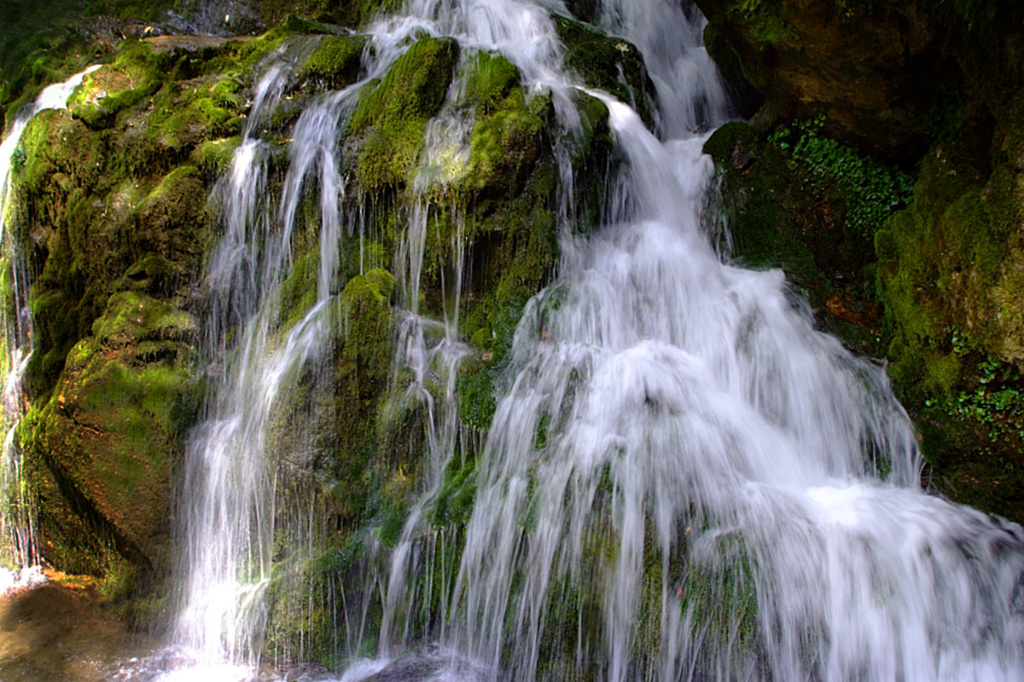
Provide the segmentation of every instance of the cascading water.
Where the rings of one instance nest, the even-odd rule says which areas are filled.
[[[29,279],[23,259],[6,227],[9,211],[13,209],[9,202],[11,171],[25,159],[19,146],[22,134],[30,119],[41,111],[66,108],[68,99],[86,76],[100,66],[93,66],[61,83],[49,86],[42,91],[35,101],[18,115],[0,146],[0,242],[2,250],[2,262],[10,267],[10,284],[13,300],[11,309],[4,305],[2,312],[4,363],[0,370],[3,374],[3,399],[0,423],[4,436],[0,458],[0,593],[4,592],[5,584],[13,581],[13,576],[4,572],[5,567],[27,569],[38,564],[40,558],[36,544],[33,502],[24,486],[22,454],[15,440],[15,430],[26,410],[26,401],[23,394],[22,379],[32,353],[32,322],[28,304]]]
[[[630,108],[605,96],[622,161],[603,225],[590,240],[564,238],[561,276],[529,305],[517,332],[508,390],[498,407],[477,476],[478,493],[444,630],[432,633],[449,650],[477,660],[500,678],[807,679],[1012,680],[1022,675],[1022,536],[1020,528],[926,495],[918,488],[920,461],[911,426],[878,365],[852,356],[835,340],[814,330],[807,305],[791,296],[780,272],[750,272],[720,261],[700,226],[700,207],[712,171],[694,129],[722,119],[724,99],[693,29],[682,33],[696,41],[674,59],[649,59],[663,104],[665,142],[654,138]],[[640,45],[665,43],[663,14],[677,11],[625,3],[604,20],[624,30],[655,25],[660,33],[630,36]],[[419,669],[440,677],[473,674],[447,668],[430,654]],[[406,594],[414,577],[397,561],[390,588]]]
[[[193,436],[182,486],[183,604],[174,639],[214,675],[243,673],[256,667],[265,618],[262,595],[268,584],[274,533],[277,463],[269,460],[266,444],[279,394],[294,384],[304,367],[321,360],[332,342],[332,327],[337,318],[336,282],[341,234],[338,205],[344,196],[344,179],[338,176],[338,124],[348,115],[362,84],[385,73],[418,34],[455,35],[471,47],[534,50],[516,61],[532,85],[554,86],[556,107],[568,118],[574,117],[567,80],[552,65],[557,63],[557,41],[551,31],[538,31],[537,26],[549,23],[546,11],[532,5],[475,3],[467,6],[413,3],[407,16],[383,20],[371,27],[372,48],[364,58],[365,79],[340,92],[326,95],[303,114],[295,126],[290,147],[291,163],[277,210],[265,200],[268,144],[257,137],[261,120],[272,112],[285,88],[294,59],[279,55],[258,82],[248,125],[229,172],[215,194],[223,207],[224,235],[208,266],[212,311],[206,325],[210,354],[224,363],[207,420]],[[429,201],[418,198],[403,236],[398,269],[408,307],[400,325],[397,364],[412,369],[414,378],[407,392],[410,399],[427,403],[429,448],[435,456],[435,483],[453,449],[458,421],[452,402],[458,361],[466,352],[456,340],[463,246],[459,231],[455,231],[451,308],[442,324],[420,318],[417,308]],[[319,276],[316,302],[282,342],[274,337],[279,315],[280,285],[292,268],[291,244],[308,176],[315,167],[319,172]],[[438,121],[430,127],[437,146],[459,145],[466,130],[453,121]],[[435,172],[440,164],[428,154],[415,185],[417,196],[446,181]],[[436,405],[423,384],[425,372],[439,370],[445,377],[444,405]],[[230,353],[223,350],[232,332],[241,339]],[[181,674],[200,674],[193,668]]]
[[[355,233],[354,221],[344,221],[339,206],[344,199],[346,180],[340,176],[339,125],[349,116],[361,87],[385,72],[408,47],[408,38],[425,29],[421,21],[378,25],[372,50],[364,56],[364,79],[343,90],[325,95],[303,113],[296,124],[289,147],[290,164],[278,204],[267,200],[267,160],[271,147],[256,134],[282,96],[294,64],[301,61],[302,50],[276,55],[258,81],[247,130],[215,197],[223,207],[224,234],[208,266],[212,310],[206,327],[211,355],[224,363],[209,418],[192,437],[182,489],[183,602],[174,640],[202,665],[202,673],[245,675],[257,666],[266,615],[262,596],[269,582],[275,532],[280,462],[273,461],[267,445],[280,410],[279,397],[295,386],[301,375],[327,358],[342,318],[337,294],[342,232]],[[293,238],[304,229],[300,214],[310,191],[311,175],[319,192],[316,300],[284,338],[280,340],[282,284],[293,272]],[[416,378],[409,392],[421,395],[424,366],[434,357],[459,357],[452,338],[438,348],[426,342],[416,307],[425,213],[417,212],[404,239],[402,266],[409,306],[399,363],[412,367]],[[232,333],[240,339],[231,351],[223,351]],[[201,673],[197,668],[180,671],[187,677]],[[359,272],[366,271],[361,256]]]
[[[919,462],[911,427],[877,366],[851,356],[833,339],[814,331],[808,313],[790,298],[780,273],[747,271],[720,263],[699,228],[700,197],[711,173],[699,137],[663,144],[650,135],[630,108],[609,100],[612,124],[626,161],[607,224],[591,241],[567,244],[562,277],[528,307],[516,337],[513,386],[499,406],[487,447],[453,608],[466,610],[462,647],[516,677],[567,673],[537,667],[564,648],[567,668],[592,665],[610,679],[687,679],[696,673],[722,679],[1014,679],[1021,673],[1019,582],[1024,565],[1020,529],[925,495],[917,489]]]
[[[263,594],[270,576],[277,481],[276,462],[269,461],[266,446],[276,400],[281,392],[292,386],[305,366],[322,358],[331,323],[331,299],[341,235],[337,207],[339,193],[334,144],[339,102],[335,97],[306,112],[297,127],[292,148],[293,160],[278,213],[265,199],[268,145],[254,135],[279,100],[301,48],[295,54],[277,54],[258,83],[246,133],[216,194],[223,203],[225,233],[209,265],[212,311],[207,329],[209,347],[218,360],[226,363],[219,376],[210,418],[198,429],[190,444],[183,486],[184,604],[177,626],[176,640],[216,675],[225,673],[216,666],[225,662],[234,666],[232,674],[241,675],[258,664],[259,641],[264,623]],[[275,336],[279,316],[281,283],[291,267],[291,249],[299,198],[306,176],[316,168],[323,198],[319,229],[321,261],[315,302],[283,339]],[[229,333],[237,333],[240,341],[226,357],[223,349]]]
[[[1022,676],[1024,540],[1018,527],[922,494],[913,430],[878,365],[852,356],[835,340],[816,331],[805,305],[790,293],[780,272],[750,272],[722,262],[702,229],[700,212],[712,169],[701,151],[705,130],[726,118],[726,103],[698,31],[673,1],[604,3],[600,23],[644,48],[662,106],[658,140],[629,106],[604,95],[619,157],[602,223],[588,240],[563,231],[560,276],[529,304],[519,325],[501,399],[477,468],[475,506],[461,539],[432,532],[424,524],[449,459],[463,446],[454,402],[454,376],[466,350],[457,339],[465,244],[456,225],[443,323],[419,315],[419,285],[432,188],[443,187],[450,158],[463,153],[468,122],[448,106],[428,128],[427,154],[419,167],[397,269],[407,310],[400,316],[396,365],[412,371],[406,397],[428,404],[428,474],[389,561],[389,577],[371,576],[371,588],[384,591],[378,661],[356,664],[345,680],[376,673],[409,650],[418,659],[405,673],[450,678],[1013,680]],[[248,128],[220,190],[226,232],[210,264],[209,349],[222,363],[208,419],[194,437],[183,484],[184,603],[176,639],[206,661],[235,663],[235,675],[246,675],[257,665],[272,551],[279,462],[270,461],[267,445],[277,397],[324,358],[337,322],[339,242],[352,228],[338,210],[347,184],[339,174],[338,129],[366,80],[383,75],[417,34],[455,37],[464,48],[498,52],[518,67],[526,90],[550,92],[561,127],[571,132],[580,124],[571,93],[578,85],[561,68],[561,50],[547,9],[526,1],[412,0],[403,15],[373,24],[363,82],[318,99],[295,125],[282,197],[266,200],[268,143],[258,138],[259,121],[273,110],[289,76],[286,55],[270,65],[258,85]],[[316,300],[286,334],[279,332],[281,282],[289,276],[300,203],[316,175],[319,253]],[[409,624],[435,601],[443,608],[423,633]],[[417,573],[451,565],[461,550],[458,569],[436,581]],[[442,405],[424,386],[428,371],[443,380]],[[560,173],[567,196],[572,190],[567,162]],[[443,595],[424,593],[439,581]]]

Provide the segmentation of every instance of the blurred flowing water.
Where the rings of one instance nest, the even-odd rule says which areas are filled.
[[[815,330],[809,305],[790,290],[780,271],[746,271],[716,252],[700,214],[714,169],[700,148],[712,129],[730,118],[728,102],[701,42],[703,20],[695,9],[667,0],[603,0],[595,23],[642,50],[660,101],[655,134],[646,128],[631,104],[593,90],[609,109],[616,158],[600,226],[584,237],[572,231],[572,167],[557,147],[562,189],[559,275],[528,303],[516,332],[492,427],[472,452],[458,418],[455,376],[470,350],[458,334],[467,250],[456,206],[442,320],[427,319],[419,310],[425,231],[454,160],[466,156],[471,120],[453,104],[462,85],[457,78],[441,111],[428,127],[426,150],[414,179],[395,272],[399,286],[395,365],[404,371],[406,397],[425,406],[427,470],[395,547],[371,546],[364,590],[381,608],[379,631],[335,593],[325,607],[344,615],[334,625],[342,657],[351,661],[341,680],[639,679],[720,680],[1018,680],[1024,677],[1024,537],[1019,527],[923,493],[914,431],[878,363],[849,354],[836,339]],[[122,666],[121,679],[240,680],[275,674],[261,667],[275,537],[284,530],[316,552],[316,499],[284,494],[291,482],[270,446],[280,401],[305,374],[325,375],[339,320],[341,245],[362,235],[363,221],[342,209],[348,188],[339,137],[361,85],[383,75],[418,35],[453,36],[464,49],[500,53],[517,66],[529,94],[550,93],[560,128],[570,136],[581,125],[573,94],[583,86],[562,68],[562,50],[550,12],[566,10],[558,0],[409,0],[402,13],[373,22],[359,83],[316,98],[294,125],[283,187],[276,197],[267,190],[271,145],[261,133],[315,39],[293,41],[261,66],[246,132],[214,196],[225,231],[208,264],[209,313],[204,324],[211,390],[206,417],[190,441],[179,506],[180,601],[171,648]],[[473,512],[465,528],[436,529],[429,520],[452,458],[477,457]],[[282,332],[282,285],[296,268],[293,240],[300,231],[317,235],[316,299]],[[314,226],[300,207],[315,196]],[[323,671],[306,679],[339,679]]]
[[[424,654],[424,640],[408,637],[408,618],[422,617],[434,550],[414,514],[394,555],[379,660],[365,664],[383,679],[630,679],[1013,680],[1022,677],[1022,529],[923,493],[918,482],[921,463],[911,423],[893,396],[881,365],[849,354],[837,340],[815,330],[808,305],[791,292],[779,271],[753,272],[723,261],[711,245],[699,215],[714,168],[700,150],[709,130],[729,117],[728,103],[700,41],[702,18],[671,3],[605,3],[599,23],[642,47],[662,104],[658,137],[647,130],[633,108],[604,94],[621,162],[612,182],[602,226],[586,239],[563,234],[560,276],[528,305],[515,336],[512,365],[476,474],[476,502],[465,535],[458,573],[432,636],[441,646]],[[557,94],[569,78],[547,59],[558,55],[523,40],[492,46]],[[462,24],[489,36],[518,34],[528,23],[536,35],[554,36],[552,26],[520,2],[478,13],[492,23]],[[567,105],[559,116],[565,128],[574,125]]]
[[[427,475],[398,542],[388,556],[384,575],[371,571],[365,590],[382,592],[380,633],[345,632],[349,656],[368,635],[377,639],[377,658],[353,664],[341,679],[770,679],[1013,680],[1022,676],[1021,576],[1024,554],[1020,528],[924,494],[917,485],[921,462],[911,425],[877,363],[852,356],[838,341],[815,330],[807,304],[792,293],[779,271],[755,272],[734,266],[714,251],[700,217],[713,166],[700,150],[709,131],[729,117],[728,102],[700,40],[704,21],[695,10],[654,0],[604,3],[597,24],[632,41],[643,51],[660,100],[657,135],[650,133],[631,106],[597,91],[609,110],[618,158],[600,227],[587,238],[573,235],[564,198],[560,275],[528,304],[517,331],[503,392],[476,471],[476,503],[465,531],[440,532],[427,521],[451,457],[467,457],[459,429],[453,379],[467,350],[457,336],[464,248],[457,223],[443,321],[426,320],[417,309],[430,190],[447,182],[444,159],[466,153],[470,121],[448,104],[428,128],[427,150],[412,184],[414,200],[395,267],[405,311],[398,316],[396,365],[412,371],[407,393],[428,406]],[[223,186],[225,235],[209,269],[220,312],[210,318],[211,344],[223,343],[224,329],[243,329],[208,419],[194,440],[186,482],[187,597],[177,641],[207,666],[175,672],[247,675],[257,669],[270,564],[277,473],[264,448],[275,395],[326,350],[335,309],[339,240],[359,230],[338,213],[346,185],[338,175],[337,131],[361,83],[319,99],[296,124],[282,197],[266,201],[266,152],[255,122],[273,110],[296,56],[281,55],[262,75],[247,133]],[[382,75],[416,35],[453,36],[463,47],[501,53],[520,69],[525,90],[551,93],[560,126],[571,134],[580,124],[571,93],[580,86],[565,70],[549,7],[522,1],[412,0],[403,13],[371,24],[365,78]],[[298,198],[309,181],[320,193],[318,300],[284,338],[270,343],[279,282],[287,276]],[[440,397],[423,386],[427,368],[443,381]],[[572,193],[571,168],[562,162],[562,191]]]
[[[27,410],[27,399],[24,395],[22,380],[32,352],[32,321],[28,303],[29,275],[15,238],[6,229],[10,211],[16,210],[11,198],[10,173],[25,162],[25,151],[21,144],[22,133],[32,117],[45,110],[66,109],[69,97],[87,75],[100,66],[93,66],[61,83],[50,85],[41,92],[33,103],[23,108],[15,118],[0,144],[0,263],[10,268],[9,284],[13,300],[10,309],[7,304],[0,306],[0,322],[3,328],[3,363],[0,369],[3,385],[0,425],[3,435],[2,451],[0,455],[0,596],[9,588],[34,582],[38,572],[35,568],[40,560],[36,537],[33,501],[28,493],[23,473],[22,452],[15,439],[15,430]]]

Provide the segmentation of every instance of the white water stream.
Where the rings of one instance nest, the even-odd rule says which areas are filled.
[[[347,680],[382,671],[401,679],[560,679],[592,676],[603,679],[1017,680],[1024,675],[1021,577],[1024,559],[1021,528],[924,494],[917,483],[921,464],[912,426],[892,395],[882,367],[849,354],[836,340],[815,330],[807,304],[793,297],[780,272],[753,272],[722,263],[701,227],[700,209],[713,170],[694,131],[723,120],[725,101],[699,40],[699,27],[681,28],[682,13],[671,2],[606,5],[605,23],[657,52],[647,58],[662,101],[662,140],[649,133],[631,108],[604,95],[623,164],[608,203],[606,224],[587,240],[564,237],[560,278],[529,304],[516,335],[509,391],[499,404],[478,473],[476,502],[439,649],[396,659],[387,642],[401,641],[400,628],[382,629],[386,658],[349,673]],[[400,560],[394,567],[387,609],[415,610],[389,601],[416,580]],[[508,34],[524,26],[509,2],[502,27]],[[525,49],[495,46],[522,67]]]
[[[266,616],[262,597],[270,579],[278,463],[269,460],[266,444],[277,398],[329,349],[337,314],[336,281],[342,231],[353,234],[354,225],[341,225],[338,205],[344,197],[344,179],[339,177],[338,127],[365,81],[382,76],[418,34],[455,35],[465,47],[523,51],[517,61],[529,87],[552,89],[558,110],[575,125],[568,80],[558,70],[558,47],[546,10],[526,3],[412,3],[406,16],[382,20],[370,28],[373,47],[364,56],[365,79],[344,90],[319,99],[297,121],[289,152],[291,163],[280,199],[266,196],[268,144],[258,138],[259,122],[275,108],[299,55],[282,53],[269,63],[258,83],[246,133],[219,191],[225,233],[211,260],[209,281],[213,311],[207,321],[208,348],[225,364],[213,367],[217,384],[209,417],[191,440],[182,490],[183,602],[174,637],[190,664],[175,676],[216,678],[256,669]],[[427,402],[430,419],[429,448],[436,458],[436,481],[452,451],[458,419],[452,408],[457,364],[466,351],[456,340],[458,303],[442,324],[443,334],[424,334],[424,328],[438,324],[419,318],[417,305],[428,205],[418,202],[404,236],[397,270],[408,305],[400,324],[397,362],[413,370],[412,397]],[[273,338],[280,307],[280,285],[292,269],[292,240],[302,197],[307,190],[319,192],[319,255],[317,302],[283,341]],[[424,373],[430,365],[444,366],[447,386],[445,405],[435,405],[423,385]],[[431,183],[429,154],[416,189],[425,192]],[[459,300],[461,273],[453,284],[455,302]],[[442,125],[430,129],[443,145]],[[230,349],[227,341],[232,334],[239,339]],[[460,255],[464,246],[455,243],[453,251]],[[462,273],[459,256],[453,271]]]
[[[18,583],[18,573],[29,583],[34,582],[39,572],[31,570],[40,561],[35,530],[34,505],[24,480],[22,452],[15,442],[15,429],[28,408],[22,382],[32,351],[32,322],[28,304],[29,281],[23,259],[6,227],[13,205],[9,202],[11,173],[24,159],[24,151],[20,146],[22,134],[31,118],[45,110],[66,109],[69,97],[87,75],[100,67],[95,65],[63,82],[46,87],[31,105],[24,108],[17,116],[0,145],[0,246],[2,250],[2,261],[10,267],[14,315],[10,315],[6,305],[0,307],[0,322],[3,328],[3,363],[0,373],[3,383],[2,406],[0,410],[0,425],[3,435],[2,452],[0,456],[0,594]]]
[[[917,484],[920,462],[912,428],[878,365],[852,356],[834,339],[815,331],[806,304],[792,297],[780,272],[751,272],[722,262],[701,228],[700,211],[712,170],[699,131],[724,120],[726,103],[698,34],[672,2],[606,4],[603,23],[644,47],[662,105],[660,140],[646,130],[633,109],[604,95],[622,162],[607,203],[605,223],[587,240],[563,234],[561,275],[528,305],[517,332],[508,380],[477,473],[478,490],[458,573],[440,598],[448,607],[429,637],[441,645],[415,653],[408,620],[417,610],[419,572],[448,547],[421,520],[455,448],[452,383],[444,405],[430,406],[432,472],[391,557],[378,659],[353,666],[344,680],[389,673],[401,679],[556,678],[591,675],[604,679],[1014,680],[1022,676],[1020,578],[1024,563],[1020,528],[922,494]],[[250,130],[236,156],[225,201],[226,234],[211,270],[215,288],[243,331],[211,417],[192,449],[186,508],[200,510],[185,527],[190,548],[188,603],[180,622],[181,639],[210,661],[255,667],[273,532],[275,469],[263,454],[271,406],[283,383],[324,352],[341,230],[337,209],[345,184],[337,175],[336,129],[358,85],[320,100],[296,124],[290,172],[277,210],[264,201],[263,143]],[[412,1],[404,14],[371,26],[375,54],[365,65],[369,77],[383,73],[416,32],[453,36],[466,48],[498,51],[518,66],[530,92],[551,92],[562,127],[574,130],[573,78],[560,69],[560,47],[546,9],[530,2]],[[425,367],[441,365],[451,379],[464,352],[457,339],[460,274],[442,334],[426,334],[416,307],[428,205],[421,200],[413,209],[397,267],[409,310],[400,325],[398,363],[414,370],[410,393],[431,402],[422,384]],[[321,260],[317,303],[281,342],[267,339],[276,311],[274,288],[290,266],[290,242],[302,183],[319,168]],[[460,148],[467,125],[444,110],[432,126],[430,148]],[[273,66],[261,82],[253,119],[272,109],[286,71]],[[443,181],[426,155],[417,191]],[[456,244],[454,271],[462,273],[462,244]]]

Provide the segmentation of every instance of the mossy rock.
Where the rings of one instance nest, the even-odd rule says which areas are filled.
[[[282,283],[280,291],[280,324],[282,328],[288,329],[303,318],[308,311],[317,301],[317,295],[320,254],[318,249],[314,249],[297,257],[288,278]]]
[[[559,37],[565,45],[564,66],[575,73],[589,87],[606,91],[635,109],[649,128],[654,127],[654,111],[652,107],[654,88],[647,74],[642,57],[636,47],[627,41],[609,36],[587,25],[562,16],[553,15]],[[620,82],[620,72],[625,83]]]
[[[169,560],[168,512],[171,502],[171,473],[183,448],[184,433],[196,414],[195,389],[188,377],[196,331],[190,311],[212,220],[206,204],[216,167],[230,158],[230,136],[238,131],[248,77],[236,75],[276,41],[257,39],[187,54],[155,53],[145,41],[130,41],[76,93],[78,116],[65,111],[45,111],[30,122],[22,142],[26,155],[12,177],[17,205],[9,225],[36,277],[28,296],[34,316],[34,349],[27,376],[33,407],[19,432],[37,494],[46,558],[59,568],[102,573],[119,556],[148,575]],[[106,112],[99,112],[111,93],[120,94]]]
[[[874,295],[874,255],[871,240],[846,224],[841,205],[851,200],[833,185],[825,182],[819,190],[809,188],[809,183],[783,149],[758,135],[749,125],[737,122],[723,125],[705,143],[704,150],[714,158],[721,181],[705,210],[705,219],[724,223],[718,234],[722,251],[740,264],[757,269],[781,268],[813,306],[820,324],[856,352],[876,356],[884,354],[880,309]]]
[[[433,502],[430,512],[431,525],[440,529],[452,526],[466,526],[471,517],[476,495],[476,459],[467,458],[464,462],[453,456],[446,470],[441,488]]]
[[[355,167],[357,180],[361,188],[368,193],[376,193],[387,187],[403,187],[417,165],[424,142],[427,121],[438,112],[445,98],[458,57],[458,43],[450,39],[425,38],[415,43],[398,59],[378,85],[370,91],[363,94],[348,123],[348,133],[360,141]]]
[[[133,106],[159,89],[171,65],[170,55],[155,53],[146,41],[129,40],[121,44],[118,54],[112,63],[85,77],[82,85],[68,102],[74,115],[91,127],[96,128],[109,126],[118,112]]]
[[[66,111],[52,110],[42,112],[31,120],[22,134],[21,143],[25,155],[23,165],[15,172],[13,180],[19,192],[28,194],[31,199],[44,192],[59,190],[64,194],[76,184],[90,186],[98,183],[103,172],[105,147],[103,141],[94,135],[90,135],[83,124],[72,120]]]
[[[956,145],[949,143],[936,147],[922,163],[922,173],[916,186],[914,205],[892,217],[887,228],[876,235],[875,243],[879,261],[878,274],[881,295],[897,330],[897,342],[889,352],[894,361],[893,376],[909,390],[919,381],[924,392],[949,393],[960,379],[959,374],[947,370],[953,350],[951,343],[953,327],[961,329],[974,341],[992,352],[997,350],[999,318],[991,297],[994,285],[1001,280],[1008,235],[992,220],[993,189],[984,190],[980,176]]]
[[[198,145],[189,158],[189,162],[199,170],[205,183],[211,183],[223,175],[231,166],[235,152],[240,145],[242,140],[241,135],[232,137],[209,140]]]
[[[1024,512],[1018,492],[1024,487],[1024,411],[1020,408],[1022,353],[1024,278],[1017,273],[1024,267],[1024,255],[1021,251],[1022,176],[1007,154],[985,180],[963,145],[956,141],[937,144],[922,161],[913,205],[892,217],[886,229],[876,235],[879,289],[893,333],[888,355],[894,385],[921,429],[923,450],[929,465],[925,475],[931,487],[953,499],[1018,520]]]
[[[517,68],[500,56],[477,53],[471,63],[467,87],[467,103],[475,108],[475,123],[470,136],[470,156],[464,182],[465,188],[482,196],[495,195],[511,196],[520,192],[527,177],[542,154],[544,119],[529,107],[521,87]]]
[[[335,622],[330,595],[331,585],[336,578],[322,568],[324,562],[314,557],[288,562],[279,561],[275,566],[265,597],[268,613],[264,646],[266,654],[274,656],[276,660],[295,660],[307,664],[314,662],[327,666],[336,666],[341,662],[336,660],[335,633],[337,628],[344,627],[343,623]]]
[[[331,36],[322,38],[316,49],[297,70],[294,80],[300,89],[337,90],[356,81],[360,73],[363,53],[366,46],[366,39],[361,36]]]
[[[346,522],[350,524],[356,523],[368,501],[367,477],[379,456],[377,415],[387,390],[392,358],[392,315],[390,299],[394,289],[394,278],[384,270],[373,270],[349,281],[340,295],[341,311],[341,334],[334,351],[335,404],[339,422],[335,430],[334,455],[328,469],[335,481],[335,496],[344,501]]]
[[[74,538],[75,543],[103,554],[108,541],[125,559],[148,568],[167,560],[167,513],[171,500],[171,471],[183,448],[184,432],[188,425],[183,407],[186,399],[189,357],[181,338],[194,334],[194,323],[188,315],[146,295],[126,292],[112,296],[104,315],[95,322],[93,335],[77,343],[68,356],[52,399],[25,418],[19,430],[22,442],[39,475],[41,493],[46,493],[45,480],[55,481],[62,497],[71,502],[70,527],[51,527],[56,539],[53,560],[63,562],[60,547],[68,544],[66,536],[76,528],[92,536]],[[70,503],[56,504],[55,510]]]
[[[163,301],[135,292],[124,291],[111,295],[103,316],[95,321],[92,327],[92,336],[106,348],[118,348],[149,341],[168,341],[175,343],[186,340],[196,333],[194,320],[185,312]],[[69,362],[76,362],[80,357],[77,351],[69,356]],[[141,263],[140,267],[159,267],[161,263]]]

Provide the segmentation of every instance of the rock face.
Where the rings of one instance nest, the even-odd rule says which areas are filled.
[[[288,144],[299,115],[314,97],[362,79],[365,36],[319,22],[332,21],[358,30],[382,3],[347,4],[333,11],[257,3],[231,9],[235,29],[282,23],[259,37],[236,38],[186,35],[195,26],[177,21],[142,26],[126,40],[92,43],[104,65],[85,79],[65,111],[46,112],[30,121],[13,176],[10,232],[31,274],[30,306],[35,325],[34,351],[25,382],[30,408],[18,431],[32,493],[37,500],[40,550],[46,560],[60,569],[117,579],[119,594],[151,595],[129,614],[140,624],[163,607],[167,576],[180,549],[173,534],[187,442],[213,396],[207,386],[222,369],[202,334],[214,305],[206,262],[222,231],[216,188],[247,128],[258,64],[276,50],[296,61],[281,104],[259,131],[269,150],[266,196],[279,196],[288,170]],[[328,658],[329,642],[309,638],[308,619],[330,616],[303,612],[308,590],[327,589],[356,562],[358,548],[369,542],[394,543],[424,470],[431,403],[442,401],[447,386],[429,371],[424,395],[410,397],[408,370],[394,370],[396,331],[410,304],[401,288],[404,227],[418,204],[429,209],[418,309],[438,320],[449,305],[458,228],[468,266],[458,332],[470,351],[451,380],[466,435],[486,430],[494,412],[495,381],[509,359],[512,336],[527,300],[549,280],[559,258],[559,230],[588,231],[597,220],[611,148],[606,106],[587,94],[575,93],[583,125],[573,137],[559,131],[551,96],[526,92],[518,69],[498,54],[460,51],[455,41],[422,37],[380,79],[367,82],[344,122],[340,173],[350,181],[338,207],[362,227],[342,240],[336,320],[326,364],[305,369],[297,384],[279,397],[266,447],[280,467],[279,535],[274,540],[275,583],[269,588],[267,650],[282,657]],[[635,99],[651,121],[650,85],[635,48],[565,17],[557,25],[581,79]],[[277,317],[269,333],[283,340],[315,302],[318,276],[317,205],[305,200],[291,249],[295,263],[280,288]],[[426,149],[427,123],[452,96],[459,116],[470,123],[458,155]],[[437,525],[465,524],[473,505],[472,455],[448,484]],[[560,207],[556,143],[570,156],[576,203]],[[77,19],[69,24],[95,40],[101,24],[123,33],[128,21]],[[428,152],[437,155],[433,190],[412,187]],[[65,60],[57,73],[81,68],[82,55]],[[317,520],[310,528],[297,520],[313,508]],[[1,102],[16,110],[21,90]],[[13,306],[13,290],[4,286],[5,305]],[[608,81],[607,73],[621,71],[624,80]],[[315,536],[316,556],[304,550]],[[35,92],[27,80],[22,100]],[[463,87],[448,92],[456,75]],[[284,14],[304,10],[305,20]]]
[[[310,0],[201,3],[183,18],[155,13],[134,24],[127,3],[110,0],[104,11],[130,18],[82,18],[65,6],[69,31],[48,35],[49,57],[26,67],[45,48],[3,35],[16,58],[4,61],[0,103],[9,117],[42,86],[98,58],[104,63],[75,94],[69,111],[41,113],[27,128],[13,182],[16,200],[9,227],[34,281],[29,297],[36,338],[26,386],[31,409],[18,431],[39,513],[40,547],[46,559],[66,571],[134,576],[136,593],[166,594],[165,577],[175,553],[176,488],[191,428],[205,416],[210,378],[222,371],[201,333],[213,307],[205,263],[222,230],[214,190],[242,139],[254,97],[253,75],[267,54],[286,50],[297,63],[280,105],[259,131],[269,150],[266,195],[279,197],[288,169],[288,144],[300,113],[316,97],[359,81],[367,42],[358,30],[393,2],[326,3]],[[1024,236],[1024,96],[1016,9],[958,15],[918,2],[828,2],[824,0],[697,0],[708,17],[709,45],[754,120],[724,126],[706,143],[720,170],[720,189],[705,217],[719,217],[722,253],[752,267],[781,267],[810,302],[821,324],[856,351],[889,360],[891,376],[920,428],[935,490],[1017,520],[1024,519]],[[587,231],[597,223],[611,151],[606,106],[587,94],[575,93],[583,126],[571,139],[559,130],[552,98],[525,91],[519,69],[497,54],[460,50],[452,40],[420,36],[383,76],[365,84],[342,129],[340,174],[349,180],[339,208],[363,229],[343,238],[329,354],[280,397],[267,447],[281,467],[279,527],[295,529],[275,536],[266,646],[276,657],[330,660],[328,613],[302,611],[313,591],[331,595],[348,587],[367,547],[394,545],[424,470],[431,409],[452,390],[459,407],[461,461],[447,470],[430,515],[435,528],[463,527],[473,509],[475,453],[494,414],[496,390],[525,302],[549,280],[559,258],[559,230]],[[457,333],[469,349],[451,378],[429,366],[419,394],[408,392],[411,369],[394,367],[397,331],[410,307],[440,320],[451,303],[457,236],[467,264]],[[568,66],[589,84],[633,101],[651,124],[650,87],[636,49],[568,17],[556,18]],[[281,342],[316,301],[319,252],[312,234],[319,206],[304,199],[292,259],[270,335]],[[403,227],[418,208],[427,212],[421,280],[415,301],[403,300]],[[465,149],[427,149],[428,121],[449,105],[466,124]],[[559,206],[556,149],[570,159],[575,206]],[[33,16],[17,1],[0,14],[21,29]],[[436,155],[431,188],[414,187],[427,154]],[[583,0],[566,4],[583,20],[593,18],[601,3]],[[6,306],[13,306],[9,263],[0,281]],[[199,27],[220,37],[187,35]]]
[[[1019,17],[1013,8],[1005,8],[989,22],[977,17],[975,23],[946,7],[916,2],[830,2],[823,0],[767,0],[755,2],[695,0],[710,22],[707,36],[711,52],[733,82],[750,84],[764,95],[765,103],[751,123],[765,130],[787,119],[825,117],[827,134],[883,158],[912,162],[921,156],[953,110],[969,124],[988,125],[1003,96],[994,93],[1019,74],[1015,61],[1020,37],[1011,26]],[[984,3],[963,3],[968,7]]]
[[[707,145],[723,172],[723,198],[732,218],[737,257],[749,263],[783,267],[808,293],[823,322],[857,350],[887,357],[894,384],[922,431],[922,445],[929,462],[924,481],[953,498],[1018,519],[1024,518],[1019,502],[1024,462],[1024,413],[1019,406],[1022,384],[1020,243],[1024,231],[1017,145],[1022,76],[1017,56],[1022,38],[1019,9],[988,3],[964,3],[955,8],[914,3],[830,3],[801,0],[753,3],[698,1],[710,19],[707,34],[720,63],[733,64],[731,75],[755,86],[765,99],[747,129],[722,128]],[[880,208],[860,217],[850,208],[874,203]],[[917,179],[901,181],[892,160]]]
[[[43,498],[40,522],[42,550],[48,560],[71,571],[103,572],[112,551],[148,568],[162,563],[167,547],[173,469],[190,417],[189,377],[197,331],[194,296],[209,227],[205,198],[213,162],[200,149],[201,144],[236,130],[239,119],[224,106],[237,110],[240,83],[225,76],[213,77],[196,72],[201,59],[185,51],[156,54],[145,41],[125,44],[113,62],[91,75],[80,90],[73,112],[50,112],[32,120],[22,139],[26,162],[12,176],[17,208],[12,228],[35,279],[29,296],[37,340],[27,376],[32,408],[19,433],[30,463],[31,479]]]

